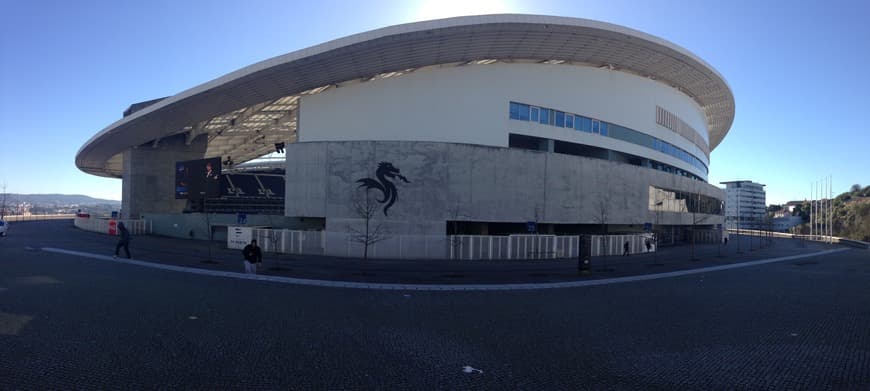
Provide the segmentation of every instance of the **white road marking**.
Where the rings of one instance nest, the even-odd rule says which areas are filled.
[[[239,272],[220,271],[164,264],[128,259],[113,259],[111,256],[49,247],[44,247],[43,251],[83,257],[164,270],[219,277],[265,281],[298,285],[338,288],[421,291],[491,291],[571,288],[607,285],[621,283],[653,280],[754,266],[831,254],[851,250],[847,248],[828,250],[811,253],[780,257],[693,269],[642,275],[601,279],[547,283],[472,284],[410,284],[336,281],[308,279],[278,276],[246,274]]]
[[[470,366],[464,366],[463,368],[463,372],[466,373],[472,373],[476,372],[482,374],[483,374],[483,371],[479,369],[474,368]]]

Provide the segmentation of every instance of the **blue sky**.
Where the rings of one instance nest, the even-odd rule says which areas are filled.
[[[810,183],[832,174],[835,194],[856,183],[870,185],[870,135],[867,116],[870,108],[870,24],[865,19],[870,13],[870,1],[797,2],[793,1],[507,1],[444,0],[440,1],[158,1],[136,2],[110,1],[1,1],[0,30],[0,183],[13,193],[75,193],[120,200],[121,181],[84,174],[73,165],[76,152],[93,135],[116,120],[131,103],[174,94],[258,61],[355,33],[399,23],[467,14],[515,12],[588,18],[618,24],[661,37],[691,51],[716,68],[727,79],[737,100],[736,118],[727,138],[711,155],[710,183],[747,178],[767,185],[768,204],[809,197]]]

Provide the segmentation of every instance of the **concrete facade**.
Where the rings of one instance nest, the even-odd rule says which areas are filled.
[[[653,159],[690,172],[702,178],[707,178],[707,173],[688,163],[665,153],[614,138],[536,123],[510,120],[508,116],[509,103],[513,101],[581,115],[624,126],[666,141],[687,151],[709,166],[709,158],[699,147],[679,134],[656,123],[656,105],[665,108],[693,127],[703,140],[709,140],[708,127],[702,110],[693,99],[667,84],[628,73],[586,66],[562,64],[497,63],[497,64],[426,69],[395,77],[348,85],[301,98],[298,137],[298,142],[387,140],[448,142],[507,147],[509,133],[521,134],[601,147]]]
[[[287,182],[285,212],[287,216],[325,218],[325,230],[332,232],[347,232],[350,227],[359,227],[363,220],[353,209],[355,202],[365,195],[358,180],[376,177],[378,162],[390,162],[410,183],[392,179],[399,197],[385,216],[379,208],[372,222],[381,223],[393,234],[428,235],[445,235],[447,220],[505,223],[523,223],[533,221],[543,224],[597,224],[602,207],[607,211],[607,225],[641,225],[655,220],[655,211],[649,207],[650,186],[695,193],[723,199],[724,191],[706,183],[642,167],[591,158],[528,150],[449,143],[398,141],[300,142],[287,146]],[[691,213],[664,212],[658,217],[659,225],[692,225]],[[722,224],[722,216],[712,215],[703,224]],[[369,195],[384,198],[374,188]]]
[[[181,199],[175,199],[175,162],[180,161],[199,159],[203,158],[207,147],[207,135],[203,135],[194,139],[188,144],[184,135],[177,135],[160,140],[156,143],[142,145],[128,149],[124,153],[124,162],[122,180],[122,205],[121,214],[123,219],[137,219],[144,213],[181,213],[185,206],[187,200]]]

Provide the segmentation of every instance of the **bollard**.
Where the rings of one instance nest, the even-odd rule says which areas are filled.
[[[578,255],[578,272],[582,274],[588,274],[591,270],[591,238],[588,236],[584,236],[580,235],[578,243],[579,244]]]

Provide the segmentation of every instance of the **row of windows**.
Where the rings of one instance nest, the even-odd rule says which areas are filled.
[[[509,118],[518,120],[536,122],[542,124],[565,128],[572,128],[576,130],[608,136],[608,124],[602,121],[574,114],[559,111],[552,109],[511,102]]]
[[[509,111],[509,118],[514,120],[527,121],[553,126],[572,129],[614,138],[653,149],[677,158],[692,165],[708,174],[708,168],[702,161],[690,153],[665,141],[632,129],[579,115],[516,102],[510,102]]]
[[[509,133],[509,147],[514,148],[543,151],[594,158],[624,163],[658,170],[672,174],[689,178],[696,180],[704,181],[704,179],[684,170],[656,161],[646,158],[621,152],[593,146],[543,138]]]

